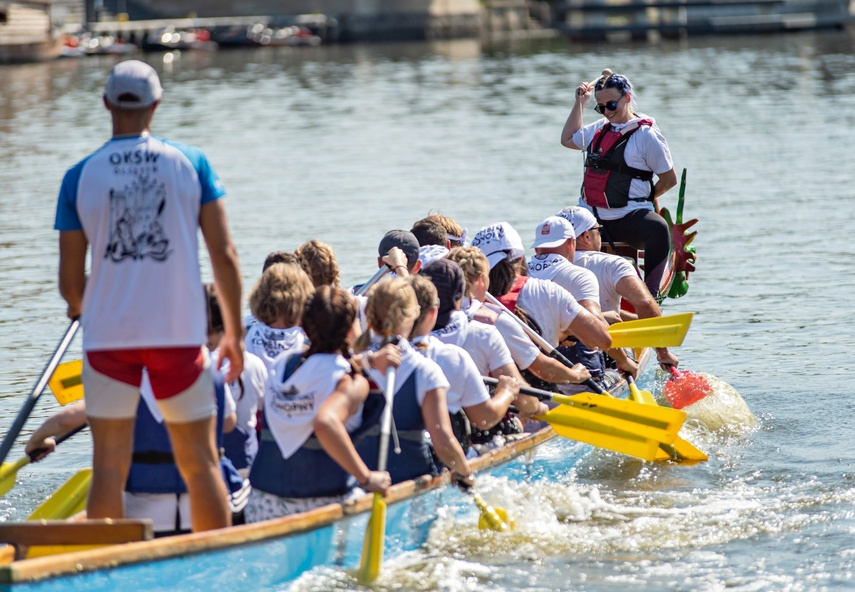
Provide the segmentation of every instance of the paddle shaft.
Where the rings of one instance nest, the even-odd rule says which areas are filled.
[[[360,296],[364,295],[372,286],[390,271],[388,266],[384,265],[365,283],[356,291],[355,295]]]
[[[506,307],[496,298],[488,292],[485,296],[489,302],[499,307],[502,313],[505,313],[517,322],[532,339],[536,343],[551,356],[558,360],[569,368],[573,368],[574,364],[562,354],[532,328],[530,327]],[[595,393],[600,394],[607,394],[596,382],[589,378],[583,383]]]
[[[55,442],[57,446],[67,440],[81,431],[86,428],[89,424],[85,423],[62,435],[56,438]],[[41,453],[47,450],[43,448],[40,448],[33,451],[28,455],[31,461],[38,457]]]
[[[386,387],[384,391],[384,395],[386,403],[381,418],[381,428],[378,459],[378,471],[385,471],[387,466],[392,417],[392,412],[396,371],[394,367],[388,367],[386,375]]]
[[[0,445],[0,464],[4,461],[32,411],[47,385],[50,378],[73,339],[79,326],[79,319],[74,319],[70,324],[63,337],[34,387]]]

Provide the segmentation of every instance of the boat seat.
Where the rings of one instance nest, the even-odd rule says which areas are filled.
[[[150,540],[154,537],[152,520],[148,519],[99,519],[97,520],[83,520],[70,522],[59,520],[43,520],[0,524],[0,543],[6,543],[14,547],[18,558],[25,557],[30,546],[59,546],[74,545],[97,546]]]

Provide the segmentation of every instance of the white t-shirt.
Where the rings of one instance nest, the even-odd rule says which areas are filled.
[[[245,338],[245,350],[260,358],[269,371],[274,363],[275,359],[284,353],[301,353],[306,342],[306,337],[301,327],[297,326],[282,329],[272,328],[260,321],[256,321],[247,331]]]
[[[288,459],[307,441],[314,431],[313,422],[318,410],[335,390],[337,384],[350,369],[350,364],[343,356],[336,354],[313,354],[285,380],[281,380],[291,356],[279,356],[269,374],[265,390],[264,403],[265,421],[278,446],[283,458]],[[345,420],[344,424],[349,433],[361,425],[361,405],[359,411]]]
[[[394,390],[396,394],[412,374],[416,372],[416,396],[418,404],[422,406],[427,392],[440,388],[448,389],[449,383],[438,364],[418,353],[408,341],[403,340],[398,343],[401,350],[402,358],[401,363],[397,370]],[[367,376],[382,389],[386,385],[385,375],[379,371],[372,368],[366,372]],[[381,340],[373,339],[370,349],[376,352],[380,347]]]
[[[443,372],[449,384],[446,397],[449,412],[453,414],[464,408],[482,404],[490,399],[490,395],[472,358],[466,351],[457,346],[444,343],[432,336],[427,336],[416,338],[413,344],[416,350],[437,363]],[[427,349],[423,349],[419,344],[427,344]]]
[[[205,301],[198,256],[199,215],[202,206],[221,197],[225,192],[205,157],[198,149],[169,142],[147,134],[112,139],[65,174],[58,199],[55,226],[60,231],[83,231],[91,248],[91,271],[84,290],[81,319],[84,351],[153,347],[201,346],[205,341],[206,328]]]
[[[634,168],[651,171],[659,176],[673,168],[673,161],[667,143],[654,120],[653,126],[642,126],[630,136],[625,149],[624,156],[627,165]],[[618,219],[637,209],[654,209],[651,201],[631,201],[623,208],[596,208],[601,219],[610,220]],[[604,117],[582,128],[573,135],[572,140],[575,145],[585,151],[597,132],[608,122]],[[650,183],[639,179],[631,179],[629,198],[644,198],[650,195]],[[653,119],[646,115],[637,113],[637,117],[624,124],[612,125],[613,130],[618,131],[640,119]],[[579,205],[591,209],[580,199]]]
[[[582,309],[573,297],[563,288],[552,282],[530,277],[524,285],[520,293],[517,303],[537,323],[541,330],[542,337],[554,347],[558,346],[561,337]]]
[[[572,263],[562,256],[554,253],[536,254],[528,262],[529,276],[553,282],[567,290],[577,301],[588,300],[592,301],[599,305],[599,289],[597,279],[593,272]]]
[[[244,354],[244,369],[240,376],[241,380],[228,383],[228,387],[235,401],[237,420],[237,426],[245,429],[248,434],[254,433],[257,422],[256,414],[259,404],[262,400],[268,376],[268,370],[262,360],[247,350]],[[212,354],[212,366],[216,366],[220,350],[215,350]],[[221,369],[223,373],[227,374],[229,367],[229,362],[226,358]]]
[[[577,251],[575,257],[575,264],[593,272],[599,282],[600,298],[600,305],[603,312],[611,311],[616,312],[620,311],[621,296],[617,292],[617,285],[620,280],[626,277],[639,277],[633,265],[623,257],[598,251]]]
[[[468,297],[464,302],[465,311],[471,322],[480,322],[472,318],[480,308],[486,308],[497,314],[495,326],[508,348],[514,362],[519,369],[526,370],[537,358],[540,351],[517,322],[505,315],[501,314],[499,310],[487,304],[474,300],[468,302]]]
[[[485,376],[499,368],[514,362],[509,350],[496,327],[476,322],[469,322],[468,318],[463,311],[458,310],[452,313],[448,324],[443,328],[432,331],[431,335],[437,337],[440,341],[461,347],[469,353],[476,365],[480,374]]]

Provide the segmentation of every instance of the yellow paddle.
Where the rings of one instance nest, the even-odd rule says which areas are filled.
[[[82,380],[82,360],[74,360],[59,364],[53,373],[48,383],[49,387],[60,405],[64,406],[84,398],[84,392]]]
[[[506,532],[515,528],[516,523],[506,510],[491,505],[476,492],[473,487],[461,481],[457,481],[457,485],[467,494],[471,496],[480,513],[479,522],[479,529],[484,530],[492,530],[500,532]]]
[[[18,414],[11,427],[0,445],[0,463],[5,460],[24,424],[31,413],[63,355],[68,348],[79,326],[79,319],[74,319],[70,324],[63,337],[52,356]]]
[[[23,456],[13,463],[3,463],[0,467],[0,496],[4,495],[15,485],[17,471],[31,462],[41,454],[45,450],[41,449],[37,449],[28,455]],[[85,424],[56,439],[56,445],[60,444],[86,427]]]
[[[26,520],[57,520],[69,518],[85,509],[91,483],[92,471],[91,467],[80,470],[73,475],[46,500],[41,504],[28,516]]]
[[[660,443],[657,460],[668,460],[668,459],[691,464],[708,460],[708,456],[703,452],[687,441],[682,438],[678,435],[671,444],[665,443]],[[639,389],[631,375],[626,375],[630,390],[629,398],[637,402],[652,406],[659,406],[652,394],[648,391]]]
[[[378,577],[382,563],[385,534],[386,514],[386,506],[382,494],[376,493],[374,495],[371,515],[366,530],[358,575],[359,582],[365,584],[373,583]],[[396,369],[391,366],[386,372],[385,405],[381,418],[381,428],[378,461],[378,471],[385,471],[387,466],[389,442],[391,428]]]
[[[620,322],[609,326],[608,331],[612,339],[612,348],[675,347],[681,345],[689,329],[694,313],[690,312],[678,314],[641,319],[632,321]]]

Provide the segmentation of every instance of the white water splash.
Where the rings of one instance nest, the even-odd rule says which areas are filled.
[[[718,432],[724,435],[743,435],[757,426],[757,420],[740,394],[728,383],[712,375],[704,373],[699,373],[704,377],[712,388],[712,392],[702,399],[684,408],[687,415],[687,421],[699,422],[711,432]]]

